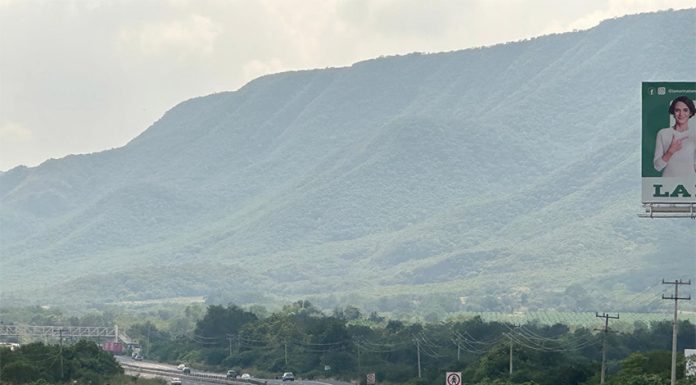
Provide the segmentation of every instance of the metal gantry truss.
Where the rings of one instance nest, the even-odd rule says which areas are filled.
[[[62,338],[67,339],[96,338],[100,338],[116,340],[118,333],[118,326],[108,327],[69,326],[40,326],[18,325],[0,325],[0,326],[0,337],[7,336],[15,336],[22,339],[28,338],[31,339],[58,339]]]

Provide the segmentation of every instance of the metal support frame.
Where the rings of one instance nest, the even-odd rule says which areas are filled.
[[[19,325],[10,325],[0,324],[0,337],[7,336],[15,336],[21,338],[36,338],[57,340],[67,338],[101,338],[115,340],[122,340],[121,335],[119,335],[117,326],[111,327],[64,326],[41,326]]]
[[[12,336],[27,335],[45,337],[60,337],[62,333],[62,337],[105,337],[116,338],[116,332],[114,327],[93,327],[71,326],[39,326],[17,325],[0,325],[0,335]]]
[[[643,205],[645,213],[638,214],[639,217],[644,218],[687,218],[696,219],[696,203],[644,203]]]

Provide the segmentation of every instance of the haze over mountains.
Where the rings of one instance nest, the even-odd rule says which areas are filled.
[[[382,311],[520,310],[542,308],[592,310],[651,310],[659,306],[660,279],[693,278],[696,271],[696,220],[640,220],[640,87],[642,81],[690,81],[696,79],[696,9],[630,16],[606,21],[590,30],[455,52],[387,57],[357,63],[350,67],[290,72],[261,77],[238,90],[192,99],[177,105],[124,148],[48,161],[35,168],[20,167],[0,174],[0,278],[3,303],[99,303],[187,296],[206,296],[211,302],[272,304],[305,298],[324,306],[355,304]]]

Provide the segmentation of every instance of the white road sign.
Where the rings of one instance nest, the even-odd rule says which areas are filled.
[[[375,373],[370,373],[368,374],[367,375],[367,384],[372,385],[376,384],[376,377]]]
[[[447,372],[446,374],[446,378],[445,385],[461,385],[461,372]]]

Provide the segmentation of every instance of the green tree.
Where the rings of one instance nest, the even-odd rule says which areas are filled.
[[[349,321],[361,319],[362,315],[360,311],[357,307],[351,305],[347,305],[349,306],[346,306],[343,312],[345,319]]]
[[[4,383],[4,381],[16,384],[28,383],[36,380],[40,378],[40,374],[35,370],[35,366],[26,361],[16,361],[0,367],[0,377]]]
[[[668,385],[670,382],[670,380],[658,375],[654,374],[638,374],[636,375],[623,376],[611,382],[616,385]]]
[[[41,380],[52,383],[62,382],[72,380],[79,380],[84,383],[94,383],[103,382],[106,378],[123,373],[122,369],[111,355],[101,350],[94,342],[82,340],[73,345],[64,346],[62,352],[58,345],[45,345],[41,343],[35,343],[24,345],[14,351],[7,349],[0,349],[0,378],[4,381],[18,384]]]
[[[630,354],[629,356],[620,363],[621,369],[621,374],[629,376],[633,376],[641,374],[653,374],[665,377],[670,377],[671,361],[671,352],[665,351],[651,351],[649,352],[638,352]]]
[[[209,306],[205,315],[202,319],[197,322],[194,333],[199,337],[209,339],[214,340],[220,345],[224,345],[228,336],[238,334],[241,329],[245,324],[257,321],[257,317],[252,313],[244,310],[234,305],[230,305],[226,308],[222,306],[213,305]]]

